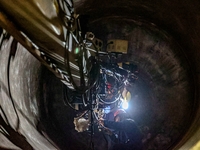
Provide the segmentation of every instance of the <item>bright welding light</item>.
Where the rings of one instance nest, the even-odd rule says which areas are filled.
[[[122,108],[124,109],[128,109],[128,103],[125,99],[122,103]]]

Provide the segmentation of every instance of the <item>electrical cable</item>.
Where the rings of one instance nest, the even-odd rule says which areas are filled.
[[[78,92],[82,93],[86,92],[83,90],[83,91],[79,88],[78,87],[75,83],[71,73],[70,67],[69,56],[69,52],[67,48],[70,41],[67,42],[67,40],[65,42],[65,53],[64,60],[66,67],[66,68],[70,81],[72,84],[75,90],[80,91]],[[72,34],[74,33],[69,32],[67,32],[67,36],[65,37],[69,37],[70,35],[70,33]],[[68,39],[69,40],[71,38],[68,38]]]
[[[94,122],[93,111],[94,113],[93,108],[92,101],[93,97],[91,95],[91,99],[90,97],[91,100],[90,105],[90,111],[91,119],[90,117],[91,121],[91,134],[90,141],[90,145],[89,145],[91,150],[94,150],[94,144],[93,140],[94,128]]]
[[[86,93],[85,93],[83,94],[82,95],[82,101],[84,106],[87,106],[86,100],[87,102],[88,96],[86,99]]]
[[[115,101],[107,102],[101,98],[101,97],[98,93],[97,96],[101,102],[105,103],[103,104],[108,104],[109,105],[114,103],[118,101],[121,95],[121,93],[119,94],[118,92],[117,94],[113,96],[115,97],[114,100]],[[104,82],[108,82],[106,77],[107,75],[110,76],[105,72],[107,71],[103,71],[102,77],[104,81]],[[119,82],[121,82],[117,79],[115,71],[117,70],[113,70],[113,76],[115,80],[115,85],[116,83],[116,79],[118,83]],[[123,84],[122,85],[118,87],[116,91],[120,91],[120,89]],[[116,87],[116,85],[113,86]],[[105,70],[104,68],[103,70]]]
[[[20,125],[20,121],[19,116],[16,109],[13,98],[11,93],[10,82],[10,65],[11,59],[13,56],[13,51],[16,51],[17,47],[17,42],[14,38],[13,41],[11,45],[11,48],[10,53],[8,58],[7,71],[7,75],[8,89],[9,96],[15,112],[17,117],[17,123],[16,130],[18,131]]]
[[[94,81],[92,85],[91,84],[89,81],[89,86],[87,86],[80,88],[76,85],[71,74],[69,59],[69,53],[67,47],[68,46],[70,41],[67,42],[67,38],[65,41],[65,54],[64,61],[67,68],[66,69],[70,80],[73,86],[76,91],[79,91],[79,93],[84,93],[96,84],[96,82],[98,79],[98,74],[96,75],[96,79]],[[75,18],[75,22],[74,26],[76,29],[76,33],[75,37],[73,33],[70,29],[70,31],[65,34],[67,34],[66,37],[69,37],[70,35],[71,33],[71,35],[75,40],[77,45],[80,47],[81,45],[77,39],[75,38],[80,37],[82,37],[78,35],[78,33],[77,29],[78,31],[77,20],[78,22],[77,18]],[[82,61],[81,63],[79,59],[79,68],[81,80],[82,82],[84,81],[85,83],[83,72],[82,65]],[[87,52],[85,48],[83,47],[82,46],[81,54],[85,54],[87,59]],[[97,57],[98,55],[98,50],[94,43],[92,42],[94,46],[97,51]],[[81,55],[81,61],[83,56],[84,55]],[[97,72],[99,72],[98,70]],[[69,41],[69,38],[68,39]],[[90,81],[90,78],[89,79]]]
[[[84,87],[80,88],[78,87],[74,81],[74,80],[71,73],[70,67],[69,56],[69,52],[67,48],[68,45],[70,41],[67,42],[67,39],[65,42],[65,55],[64,60],[66,67],[66,68],[70,81],[72,84],[75,90],[79,92],[80,93],[84,93],[92,88],[96,83],[99,77],[99,69],[96,70],[98,71],[94,71],[98,74],[94,76],[96,77],[95,79],[93,83],[94,84],[90,84],[90,77],[89,80],[89,86],[86,86],[83,88]],[[67,32],[67,36],[65,37],[69,37],[70,35],[70,33],[73,34],[73,33],[69,32]],[[83,73],[81,73],[81,77],[82,79],[84,78]],[[82,70],[79,70],[83,72],[83,68]],[[79,43],[76,44],[80,45]],[[81,64],[82,66],[82,61]],[[97,68],[99,68],[98,66]],[[80,69],[80,66],[79,67]]]
[[[67,91],[68,90],[66,86],[66,85],[63,84],[63,90],[64,96],[63,101],[66,106],[70,106],[70,108],[73,108],[71,109],[76,110],[75,107],[73,107],[69,101],[70,98],[69,97]]]
[[[84,93],[91,89],[96,83],[98,79],[99,73],[99,71],[97,71],[97,74],[95,80],[92,85],[86,86],[86,87],[81,89],[81,88],[78,87],[75,83],[71,74],[69,60],[69,54],[67,53],[69,53],[67,49],[65,51],[65,63],[69,78],[72,83],[72,85],[73,85],[75,90],[78,91],[80,92],[78,93]],[[89,79],[90,81],[90,78]]]
[[[78,118],[84,117],[83,116],[87,113],[88,113],[89,110],[87,110],[83,112]]]
[[[120,94],[118,98],[115,98],[115,100],[110,102],[107,102],[101,98],[99,94],[97,94],[97,96],[101,102],[105,103],[103,104],[109,104],[107,105],[113,104],[119,100],[120,96]]]

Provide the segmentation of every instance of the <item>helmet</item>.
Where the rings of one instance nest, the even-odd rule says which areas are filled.
[[[120,114],[126,115],[126,111],[123,109],[119,109],[114,113],[114,117],[118,116],[116,115],[122,115]]]

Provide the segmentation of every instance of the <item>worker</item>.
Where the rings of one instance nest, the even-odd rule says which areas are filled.
[[[143,135],[140,130],[137,126],[134,120],[131,119],[127,117],[127,113],[122,109],[118,109],[114,114],[114,121],[111,121],[100,119],[99,122],[101,125],[111,129],[114,129],[117,134],[118,142],[114,144],[112,150],[142,150],[142,141]]]

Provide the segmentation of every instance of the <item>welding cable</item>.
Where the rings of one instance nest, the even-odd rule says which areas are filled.
[[[63,91],[64,95],[63,93],[64,97],[63,99],[64,105],[68,106],[74,110],[76,110],[75,107],[71,106],[73,105],[69,102],[70,97],[69,99],[68,92],[67,93],[68,90],[66,86],[66,85],[63,84]]]
[[[82,94],[82,101],[84,106],[87,106],[88,99],[89,99],[86,93]]]
[[[72,84],[75,90],[79,91],[81,93],[85,93],[83,92],[82,91],[82,90],[78,88],[78,87],[75,83],[72,76],[70,68],[69,55],[68,49],[69,41],[70,43],[68,36],[69,38],[70,34],[74,34],[73,33],[68,31],[66,34],[65,47],[65,51],[64,62],[66,66],[66,68],[70,81]],[[68,4],[67,1],[61,1],[59,4],[59,5],[63,10],[66,14],[67,16],[66,7],[65,9],[65,4]],[[71,31],[73,29],[69,29],[68,25],[65,26]],[[75,29],[76,27],[76,22],[75,24]],[[67,39],[68,37],[68,42],[67,43]],[[72,14],[70,15],[73,15],[73,13],[71,12]]]
[[[105,104],[109,105],[115,103],[119,100],[120,95],[116,98],[114,98],[116,99],[110,102],[107,102],[101,98],[102,97],[98,94],[97,93],[97,98],[102,102]]]
[[[84,79],[83,66],[82,65],[83,53],[87,59],[88,58],[87,51],[85,47],[86,46],[81,45],[80,41],[82,41],[81,39],[77,39],[77,37],[81,37],[78,33],[77,19],[75,17],[75,25],[74,25],[76,29],[75,32],[75,36],[74,34],[71,30],[67,32],[65,38],[66,38],[65,43],[65,53],[64,60],[66,67],[66,68],[70,81],[74,87],[75,90],[79,91],[79,93],[84,93],[93,87],[96,83],[99,77],[100,72],[99,74],[100,67],[99,69],[97,62],[92,62],[97,64],[95,67],[96,68],[98,68],[96,72],[96,69],[95,72],[98,73],[94,76],[96,77],[92,84],[91,84],[90,80],[91,78],[89,76],[89,82],[88,80],[89,85],[88,86],[84,86],[84,88],[79,88],[74,81],[73,77],[72,76],[70,68],[69,55],[68,46],[70,43],[70,38],[70,34],[75,41],[76,43],[79,47],[82,47],[80,52],[82,53],[80,54],[81,60],[79,57],[79,66],[80,76],[82,83],[86,81]],[[93,42],[94,41],[90,41],[92,42],[94,46],[96,51],[97,51],[97,59],[98,57],[98,49]],[[68,38],[68,40],[66,39]]]
[[[80,93],[84,93],[85,91],[80,89],[79,87],[78,89],[78,87],[74,81],[74,80],[71,73],[70,67],[69,56],[69,52],[67,46],[70,41],[67,42],[67,39],[65,42],[65,53],[64,60],[66,67],[67,72],[69,77],[69,79],[73,86],[75,90],[79,91]],[[67,32],[67,36],[65,37],[69,37],[70,36],[70,32]]]
[[[96,120],[100,120],[99,119],[95,112],[93,111],[94,116]]]
[[[82,117],[87,113],[88,113],[89,110],[87,110],[83,112],[80,116],[76,117],[76,119],[80,119]]]
[[[63,99],[64,105],[68,106],[74,110],[77,110],[72,104],[71,102],[74,100],[70,101],[71,100],[73,97],[74,99],[73,94],[71,99],[70,95],[69,97],[69,92],[67,92],[71,89],[68,89],[66,85],[63,84],[63,92],[64,98]],[[81,94],[81,98],[83,98],[83,95],[85,94]],[[85,108],[87,105],[85,102],[84,104]],[[71,92],[70,93],[71,95]]]
[[[65,55],[64,60],[66,67],[66,68],[70,81],[74,87],[74,89],[80,93],[84,93],[91,89],[96,83],[98,81],[99,75],[100,74],[98,64],[96,68],[95,66],[95,70],[97,67],[97,72],[96,69],[94,72],[98,73],[97,74],[96,76],[95,74],[95,79],[93,83],[91,84],[88,85],[90,86],[86,86],[83,88],[84,87],[80,88],[78,87],[74,81],[74,80],[71,73],[70,67],[69,56],[69,52],[67,48],[67,45],[68,45],[70,41],[69,40],[67,44],[67,40],[65,42]],[[66,37],[69,37],[70,32],[68,32]],[[88,82],[90,83],[90,77]],[[82,75],[81,78],[84,78]],[[82,71],[84,70],[79,70]],[[71,34],[73,34],[72,32]]]

